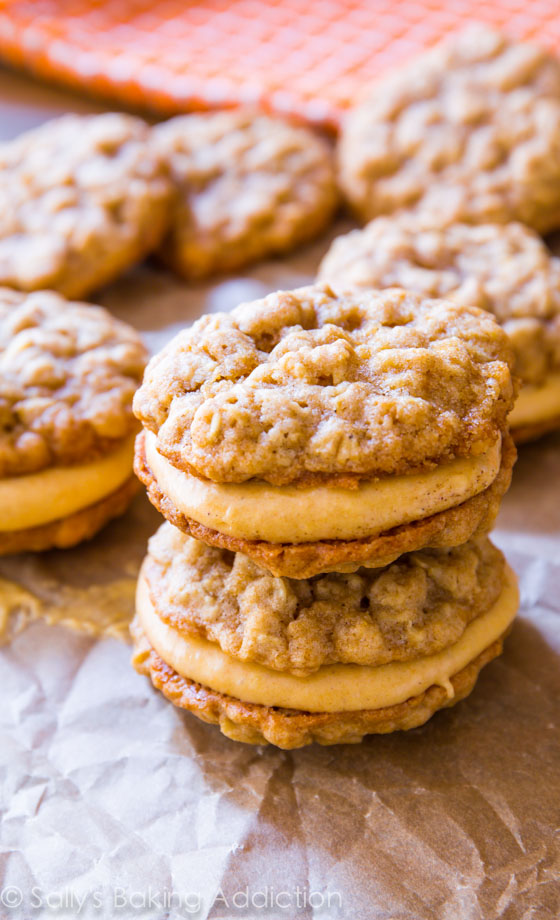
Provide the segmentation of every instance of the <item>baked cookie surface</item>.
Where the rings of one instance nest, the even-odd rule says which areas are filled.
[[[315,741],[328,744],[359,741],[365,734],[413,727],[426,721],[437,709],[454,704],[470,692],[481,667],[499,653],[518,606],[516,579],[501,555],[487,540],[476,541],[456,551],[435,551],[402,558],[392,566],[372,571],[362,570],[351,578],[324,576],[295,586],[284,579],[272,579],[246,561],[200,547],[165,524],[152,540],[139,578],[136,619],[131,629],[135,646],[132,664],[175,704],[220,727],[231,738],[252,743],[270,742],[289,749]]]
[[[132,466],[136,422],[132,412],[132,398],[147,362],[147,352],[138,334],[129,326],[116,320],[103,308],[66,300],[51,291],[27,294],[0,288],[0,554],[68,546],[93,536],[106,522],[124,511],[137,491]]]
[[[283,253],[312,238],[325,228],[333,214],[338,200],[331,152],[326,142],[310,130],[270,116],[240,110],[175,117],[154,130],[154,147],[169,162],[176,193],[171,228],[160,249],[161,258],[186,279],[203,279],[215,273],[232,271],[259,259]]]
[[[404,474],[484,452],[499,437],[512,404],[511,356],[506,335],[486,312],[401,291],[338,291],[325,284],[272,294],[262,300],[240,306],[228,314],[207,315],[182,332],[151,361],[134,403],[137,416],[156,437],[157,451],[179,470],[220,483],[241,483],[254,478],[276,486],[323,482],[350,487],[375,476]]]
[[[67,300],[52,292],[21,293],[8,289],[0,289],[0,478],[34,473],[54,465],[63,466],[94,459],[109,451],[134,432],[136,424],[132,411],[132,397],[141,379],[147,359],[147,352],[137,332],[126,324],[116,320],[103,308]]]
[[[151,128],[140,119],[125,114],[109,113],[89,116],[66,115],[0,145],[0,283],[27,291],[50,288],[70,297],[80,297],[111,280],[158,245],[168,220],[171,188],[165,164],[149,143]]]
[[[450,38],[374,85],[368,98],[346,117],[339,148],[340,181],[348,202],[363,221],[410,207],[427,211],[442,225],[459,221],[477,223],[521,221],[544,233],[560,224],[560,61],[539,47],[510,40],[498,32],[481,26],[475,26]]]
[[[444,229],[431,226],[429,221],[417,216],[401,214],[374,219],[362,230],[356,230],[336,239],[321,264],[318,277],[337,285],[355,285],[374,288],[398,286],[431,297],[447,298],[459,303],[476,306],[492,313],[507,333],[515,354],[515,372],[523,384],[540,385],[548,374],[560,372],[560,258],[554,257],[536,232],[519,223],[471,225],[455,223]]]
[[[242,554],[218,549],[188,537],[167,523],[151,538],[144,573],[152,599],[162,620],[184,634],[204,637],[235,658],[304,676],[327,664],[340,663],[374,666],[436,653],[457,640],[469,622],[495,602],[502,589],[504,560],[502,554],[485,537],[451,550],[436,550],[404,555],[390,566],[374,569],[363,568],[353,574],[334,573],[301,580],[274,577]]]

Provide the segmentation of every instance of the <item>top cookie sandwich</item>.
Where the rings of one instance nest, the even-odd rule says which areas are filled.
[[[113,279],[149,252],[158,244],[168,222],[171,189],[165,161],[149,144],[151,128],[141,119],[117,113],[91,116],[65,115],[0,145],[0,283],[26,291],[50,288],[70,297],[81,297]]]
[[[137,444],[136,468],[153,501],[173,523],[204,542],[242,551],[275,574],[308,577],[315,572],[384,564],[401,553],[427,545],[457,545],[479,530],[489,529],[509,479],[514,453],[505,425],[514,397],[507,337],[484,311],[400,291],[337,291],[325,284],[275,294],[238,307],[232,313],[206,316],[180,334],[151,361],[133,406],[146,431]]]
[[[328,223],[338,202],[332,154],[328,143],[311,130],[274,117],[243,110],[236,110],[176,117],[156,127],[153,134],[153,146],[169,164],[176,192],[170,229],[160,248],[161,259],[187,279],[202,279],[216,273],[232,271],[259,259],[283,253],[316,236]]]
[[[23,293],[0,288],[0,554],[69,546],[94,535],[107,521],[123,512],[138,489],[132,469],[133,445],[137,423],[132,412],[132,398],[147,362],[147,353],[137,332],[99,307],[67,301],[53,292]]]
[[[540,237],[521,223],[471,225],[462,223],[443,228],[433,225],[425,216],[402,213],[374,219],[363,230],[355,230],[336,239],[321,264],[318,278],[342,285],[357,285],[369,288],[383,288],[397,285],[433,297],[445,297],[460,303],[476,305],[492,313],[508,335],[515,355],[515,373],[523,386],[508,423],[517,443],[560,427],[560,259],[554,257]]]
[[[341,184],[350,204],[363,221],[406,207],[430,211],[439,221],[496,222],[519,220],[544,233],[560,224],[560,61],[537,46],[511,41],[497,31],[476,25],[445,41],[375,84],[366,100],[349,114],[344,124],[339,148]]]

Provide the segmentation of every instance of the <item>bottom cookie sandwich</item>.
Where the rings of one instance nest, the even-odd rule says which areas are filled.
[[[453,705],[471,692],[481,668],[499,654],[518,607],[517,581],[499,551],[484,537],[457,548],[410,553],[385,568],[362,569],[352,574],[331,573],[301,580],[274,577],[243,555],[207,546],[164,524],[152,539],[138,582],[137,615],[132,628],[135,647],[132,664],[174,703],[208,722],[217,723],[227,737],[251,743],[271,743],[288,750],[314,742],[325,744],[360,742],[364,735],[414,727],[424,723],[438,709]]]

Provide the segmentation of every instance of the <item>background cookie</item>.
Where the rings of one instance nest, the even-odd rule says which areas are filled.
[[[67,301],[52,292],[21,293],[1,288],[0,292],[0,553],[68,545],[93,534],[107,520],[124,510],[136,490],[131,468],[135,425],[131,404],[133,394],[141,378],[148,355],[136,331],[111,317],[103,308]]]
[[[337,202],[331,152],[326,142],[309,129],[293,125],[280,119],[240,110],[177,117],[157,127],[154,136],[156,151],[168,160],[177,191],[171,228],[160,249],[161,258],[186,279],[205,278],[214,273],[234,270],[261,258],[288,251],[300,243],[311,239],[328,224]]]
[[[339,147],[340,179],[346,198],[361,219],[366,220],[404,208],[426,209],[439,221],[500,222],[517,219],[543,232],[560,225],[560,62],[536,46],[512,41],[492,30],[475,26],[450,38],[395,73],[379,81],[371,89],[368,99],[351,112],[344,123]]]
[[[524,384],[541,385],[548,375],[560,371],[560,259],[554,257],[536,233],[519,223],[472,225],[455,223],[444,229],[432,226],[427,219],[402,214],[374,220],[362,230],[356,230],[336,239],[320,265],[318,278],[335,284],[382,288],[397,286],[433,297],[447,298],[459,303],[477,306],[492,313],[507,333],[515,353],[515,372]]]
[[[160,240],[168,218],[170,187],[165,165],[149,144],[150,130],[146,123],[129,115],[111,113],[91,116],[66,115],[0,145],[0,283],[27,291],[52,288],[69,297],[80,297],[114,278],[153,249]]]

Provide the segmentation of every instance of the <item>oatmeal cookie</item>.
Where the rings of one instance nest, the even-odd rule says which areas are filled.
[[[150,127],[140,119],[125,114],[110,113],[90,116],[65,115],[0,146],[0,283],[26,291],[51,288],[69,297],[80,297],[113,279],[156,247],[165,231],[169,218],[171,187],[165,162],[150,143]]]
[[[560,225],[560,61],[537,46],[514,41],[487,27],[475,26],[451,37],[396,72],[375,83],[367,99],[350,112],[343,126],[339,148],[340,183],[351,207],[364,221],[405,208],[429,212],[441,226],[454,222],[485,223],[518,220],[544,233]]]
[[[107,520],[123,512],[137,490],[131,474],[136,424],[132,411],[132,398],[147,362],[147,352],[138,334],[131,327],[114,319],[104,308],[66,300],[52,292],[24,293],[0,288],[0,553],[69,545],[93,535]]]
[[[152,541],[139,576],[136,619],[131,628],[134,642],[133,666],[177,705],[220,727],[230,738],[255,743],[266,741],[288,749],[316,741],[323,743],[359,741],[366,734],[413,727],[426,721],[438,709],[452,704],[470,693],[481,666],[499,654],[516,612],[519,600],[516,579],[499,552],[483,539],[456,550],[414,554],[384,569],[358,571],[355,576],[323,576],[301,584],[272,578],[244,559],[201,547],[164,525]]]
[[[310,130],[267,115],[238,110],[175,117],[154,130],[154,149],[169,162],[176,193],[171,229],[160,247],[161,259],[187,279],[203,279],[215,273],[233,271],[259,259],[286,252],[317,235],[329,222],[338,203],[331,152],[327,143]]]
[[[354,487],[362,480],[430,469],[459,458],[477,456],[494,444],[505,427],[514,396],[510,367],[512,357],[506,335],[489,315],[478,309],[396,290],[379,292],[363,290],[338,291],[325,284],[276,293],[258,301],[241,305],[230,313],[205,316],[177,336],[150,363],[133,405],[138,418],[156,437],[158,452],[180,471],[219,483],[241,483],[254,479],[276,486],[317,483]]]
[[[379,709],[342,712],[312,713],[248,703],[213,690],[181,676],[162,660],[143,634],[140,626],[136,620],[133,625],[134,649],[132,663],[137,672],[149,677],[155,689],[161,691],[168,700],[176,706],[193,714],[205,722],[218,725],[222,733],[232,740],[252,744],[272,744],[283,749],[293,749],[316,743],[323,745],[360,743],[367,734],[384,734],[399,730],[408,730],[424,724],[439,710],[453,706],[465,698],[472,692],[481,669],[502,653],[505,634],[491,644],[476,658],[451,678],[452,692],[451,697],[442,686],[435,685],[400,704]]]
[[[139,484],[135,477],[131,476],[117,489],[93,504],[72,513],[66,517],[24,529],[12,531],[3,531],[0,524],[0,556],[26,552],[39,552],[51,549],[65,549],[92,538],[110,521],[124,513],[139,490]]]
[[[109,452],[136,429],[136,425],[132,410],[132,397],[141,379],[147,359],[147,352],[137,332],[126,324],[116,320],[103,308],[66,300],[52,292],[21,293],[8,289],[0,289],[0,478],[29,474],[54,465],[63,466],[91,460]]]
[[[470,621],[493,605],[502,591],[504,559],[487,538],[471,541],[455,549],[426,551],[404,555],[389,567],[372,569],[362,568],[353,574],[332,573],[302,580],[275,577],[242,554],[212,547],[186,536],[166,522],[150,540],[147,561],[143,569],[152,600],[162,620],[186,635],[201,636],[215,643],[232,657],[305,676],[328,664],[339,663],[374,666],[393,661],[404,661],[435,653],[457,641]]]
[[[553,256],[537,233],[519,223],[471,225],[453,224],[444,230],[417,216],[402,214],[374,219],[362,230],[355,230],[336,239],[321,264],[318,277],[337,285],[353,285],[375,288],[399,287],[431,297],[443,297],[462,304],[477,306],[492,313],[508,334],[515,356],[515,372],[522,384],[541,385],[549,374],[560,373],[560,259]]]
[[[134,467],[137,476],[146,487],[149,500],[177,529],[208,545],[244,554],[259,566],[276,576],[297,579],[305,579],[327,572],[353,572],[362,566],[375,567],[387,565],[403,554],[427,547],[447,548],[460,546],[474,536],[486,534],[492,529],[503,497],[510,485],[513,466],[517,455],[510,435],[504,435],[500,469],[495,479],[485,490],[452,507],[365,538],[341,540],[331,539],[317,540],[298,543],[281,543],[247,539],[242,536],[233,536],[207,526],[181,512],[162,491],[146,461],[143,432],[137,437]]]

